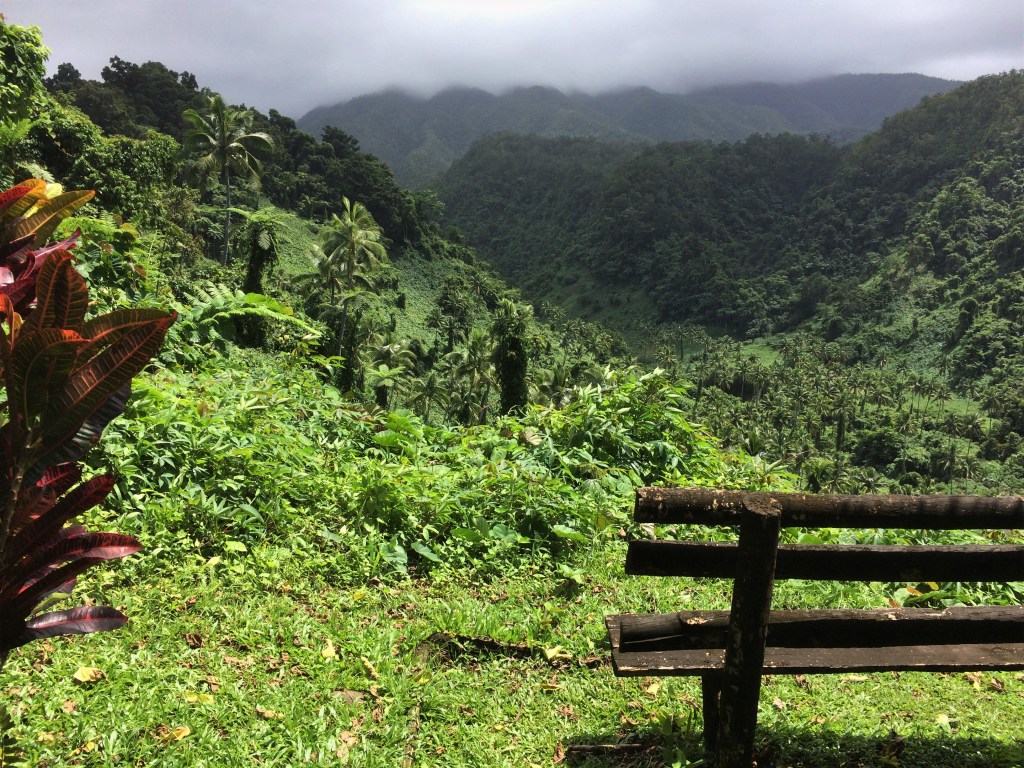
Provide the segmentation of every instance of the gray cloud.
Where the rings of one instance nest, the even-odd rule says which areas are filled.
[[[464,0],[294,0],[290,3],[250,0],[7,0],[4,12],[11,23],[39,25],[52,52],[51,65],[70,60],[86,77],[96,78],[111,55],[139,63],[150,60],[195,73],[201,84],[221,92],[228,100],[299,116],[312,107],[395,86],[427,95],[449,85],[470,85],[496,91],[519,85],[539,84],[592,92],[636,85],[681,92],[709,85],[757,80],[792,81],[845,72],[915,72],[961,80],[1024,66],[1024,8],[1018,0],[849,0],[839,3],[820,0],[718,0],[714,3],[677,0]]]

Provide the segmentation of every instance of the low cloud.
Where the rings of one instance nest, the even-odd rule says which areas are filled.
[[[94,79],[112,55],[138,63],[155,59],[178,71],[186,70],[230,100],[299,117],[313,107],[388,88],[400,88],[426,95],[451,85],[470,85],[494,91],[535,84],[592,92],[642,85],[676,93],[713,85],[757,80],[788,82],[847,72],[914,72],[960,80],[1024,66],[1024,8],[1018,0],[904,0],[887,3],[867,0],[827,3],[814,0],[720,0],[714,4],[653,0],[411,0],[371,3],[330,0],[303,0],[287,4],[258,0],[95,0],[84,4],[74,0],[8,0],[4,12],[11,23],[40,26],[52,53],[51,68],[67,60]]]

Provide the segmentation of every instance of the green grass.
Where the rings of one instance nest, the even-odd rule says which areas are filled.
[[[589,553],[583,583],[566,581],[547,560],[486,583],[444,571],[427,579],[335,585],[318,574],[316,563],[256,550],[211,562],[193,554],[162,552],[101,572],[78,592],[124,609],[133,620],[120,632],[34,644],[12,654],[5,668],[4,686],[22,764],[36,766],[287,766],[306,765],[395,766],[497,766],[550,765],[571,745],[637,742],[651,745],[630,761],[599,754],[565,763],[595,767],[684,764],[700,759],[699,682],[693,678],[620,680],[611,673],[602,617],[607,613],[728,606],[727,589],[719,582],[624,577],[622,542],[609,541]],[[1017,674],[879,674],[767,678],[763,687],[757,749],[780,766],[1012,766],[1024,764],[1024,676]],[[887,592],[877,585],[833,595],[837,604],[879,604]],[[825,601],[829,592],[809,593],[800,585],[780,585],[778,604]],[[102,669],[103,678],[83,685],[73,678],[83,665]],[[256,563],[273,561],[278,568],[257,570]],[[899,748],[899,762],[885,762]]]

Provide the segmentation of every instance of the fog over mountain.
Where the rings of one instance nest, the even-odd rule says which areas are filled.
[[[231,101],[298,116],[315,107],[390,88],[400,88],[426,97],[456,84],[497,92],[518,86],[545,85],[565,91],[599,92],[642,85],[670,93],[752,81],[795,82],[842,73],[914,72],[963,81],[1024,65],[1024,7],[1016,0],[905,0],[895,3],[855,0],[844,2],[724,0],[714,3],[682,3],[672,0],[407,0],[365,4],[349,0],[304,0],[300,3],[276,4],[246,0],[95,0],[89,4],[68,0],[6,0],[3,12],[12,23],[40,26],[52,51],[50,66],[70,61],[88,78],[96,78],[112,55],[138,63],[155,59],[176,70],[186,70]]]

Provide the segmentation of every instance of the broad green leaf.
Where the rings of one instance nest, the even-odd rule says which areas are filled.
[[[587,543],[591,540],[585,535],[580,532],[561,524],[556,524],[552,526],[552,531],[557,537],[583,543]]]

